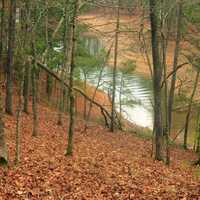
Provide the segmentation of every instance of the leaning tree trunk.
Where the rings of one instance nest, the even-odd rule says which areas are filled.
[[[6,100],[5,109],[8,114],[12,114],[12,105],[13,87],[13,72],[14,62],[14,51],[15,39],[15,35],[16,29],[15,31],[16,21],[16,0],[11,0],[10,7],[9,27],[8,32],[8,53],[7,60],[6,75],[7,73],[6,80]]]
[[[75,54],[76,36],[77,16],[78,2],[78,1],[79,0],[74,0],[73,3],[74,4],[73,7],[72,26],[72,47],[70,59],[70,69],[69,86],[69,101],[70,99],[69,105],[70,103],[69,110],[69,116],[70,114],[69,120],[68,137],[68,144],[67,148],[66,155],[72,155],[73,149],[73,144],[74,126],[74,102],[74,96],[73,92],[74,78],[75,60]],[[67,62],[66,60],[65,62]]]
[[[150,0],[150,11],[151,31],[151,38],[152,51],[153,67],[153,79],[154,99],[154,121],[155,141],[155,159],[158,160],[163,160],[162,151],[163,132],[162,121],[162,114],[161,93],[161,88],[162,68],[160,59],[159,48],[159,44],[158,23],[158,8],[157,1],[155,0]]]
[[[185,123],[184,139],[184,143],[183,145],[184,149],[188,149],[187,148],[188,132],[189,126],[190,117],[191,113],[193,100],[195,95],[198,84],[199,79],[200,71],[197,71],[197,73],[193,89],[190,99],[190,100],[187,113]]]

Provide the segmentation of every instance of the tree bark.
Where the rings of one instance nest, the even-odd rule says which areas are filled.
[[[196,77],[192,93],[191,95],[189,104],[187,113],[185,123],[184,139],[184,143],[183,145],[184,149],[187,149],[188,131],[190,118],[191,112],[192,107],[193,99],[195,95],[198,84],[199,79],[200,71],[197,71]]]
[[[69,84],[69,105],[70,103],[69,112],[69,119],[68,138],[68,144],[66,154],[67,155],[71,156],[73,152],[73,144],[74,126],[74,105],[74,96],[73,92],[74,80],[75,59],[75,54],[76,36],[77,17],[78,1],[79,0],[74,0],[73,3],[73,7],[72,26],[72,48],[70,58],[70,65]]]
[[[8,163],[7,144],[6,146],[5,135],[4,127],[3,114],[3,108],[2,103],[3,105],[2,98],[2,88],[0,88],[0,165],[7,165]]]
[[[198,105],[198,114],[197,118],[198,116],[197,121],[197,125],[196,132],[197,134],[195,135],[197,135],[195,144],[195,148],[194,148],[196,152],[196,153],[200,153],[200,108]]]
[[[0,33],[0,62],[2,61],[3,55],[3,45],[4,47],[3,43],[3,40],[5,40],[4,36],[4,32],[5,26],[4,28],[5,20],[5,0],[2,0],[1,3],[2,7],[1,8],[1,23],[0,28],[1,26]],[[1,62],[0,64],[2,64]]]
[[[117,17],[115,38],[115,42],[114,57],[114,61],[113,76],[113,80],[112,84],[113,82],[112,93],[112,99],[111,104],[112,102],[111,109],[111,124],[110,128],[111,132],[114,132],[115,126],[115,104],[116,82],[117,63],[118,61],[118,48],[119,36],[120,20],[120,4],[121,4],[120,0],[118,0]]]
[[[47,75],[46,86],[46,90],[47,96],[49,103],[51,100],[52,93],[53,87],[52,89],[53,85],[53,81],[52,78],[48,73]]]
[[[174,72],[172,76],[170,89],[169,93],[168,102],[168,113],[169,131],[169,135],[170,133],[171,128],[172,114],[173,104],[174,100],[174,96],[175,90],[177,69],[178,61],[180,50],[181,33],[182,19],[182,4],[183,4],[182,0],[180,0],[179,2],[178,0],[177,13],[177,22],[176,43],[174,55],[174,59],[173,70]]]
[[[24,74],[23,69],[18,72],[19,73],[18,77],[19,77],[18,83],[19,81],[18,90],[18,99],[17,114],[17,118],[16,122],[17,120],[16,127],[16,142],[15,159],[15,164],[18,164],[20,162],[21,150],[21,123],[22,107],[22,96],[23,82],[23,78]]]
[[[32,104],[33,120],[33,127],[32,136],[36,137],[38,134],[38,93],[37,89],[38,91],[37,74],[37,65],[35,61],[35,59],[34,59],[32,65],[31,79],[32,83]],[[36,53],[35,44],[35,40],[33,40],[32,44],[33,54],[34,58],[37,58],[36,57]]]
[[[85,121],[87,117],[87,100],[88,99],[84,98],[84,104],[83,117]],[[84,73],[84,91],[86,95],[87,93],[87,75],[88,74]]]
[[[13,101],[12,103],[13,91],[13,77],[14,59],[15,40],[15,35],[16,29],[15,31],[16,21],[16,0],[11,0],[10,5],[10,12],[9,21],[8,40],[8,52],[7,61],[6,76],[7,74],[6,81],[6,98],[5,109],[6,113],[12,115],[13,111],[12,112],[12,107]]]
[[[154,99],[154,122],[155,128],[154,126],[155,134],[155,159],[158,160],[163,160],[162,151],[163,130],[162,121],[162,115],[161,94],[161,86],[162,70],[159,52],[159,44],[158,23],[158,6],[156,2],[158,2],[155,0],[150,0],[150,11],[151,31],[151,42],[152,48],[153,68],[153,79]]]
[[[24,99],[24,103],[23,110],[27,115],[29,112],[28,106],[29,100],[29,95],[30,91],[29,93],[30,87],[30,65],[28,64],[26,64],[25,69],[24,84],[24,91],[23,89],[24,95],[23,93]]]

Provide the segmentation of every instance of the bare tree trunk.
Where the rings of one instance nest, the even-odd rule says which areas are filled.
[[[31,76],[32,80],[32,103],[33,119],[33,129],[32,136],[36,137],[38,134],[38,108],[36,107],[38,107],[37,103],[38,105],[37,91],[38,93],[37,88],[37,83],[36,70],[34,66],[33,65],[32,74],[32,78]]]
[[[33,129],[32,136],[34,136],[34,137],[38,136],[38,89],[37,72],[37,65],[35,61],[36,59],[34,59],[33,63],[31,76],[32,84],[32,104],[33,120]],[[34,58],[36,58],[36,53],[35,44],[35,40],[33,40],[32,45],[33,52]]]
[[[64,99],[64,85],[63,80],[64,78],[62,74],[62,79],[61,77],[62,81],[60,91],[59,105],[58,120],[57,124],[61,126],[63,123],[62,124],[63,119],[62,121],[63,117],[62,117],[64,110],[64,103],[63,105]]]
[[[19,84],[18,89],[18,99],[17,114],[17,118],[16,122],[17,120],[16,127],[16,145],[15,158],[15,162],[17,165],[20,161],[21,149],[21,122],[22,106],[22,94],[23,82],[23,78],[24,74],[23,69],[18,72],[19,73],[18,77],[19,75],[19,81],[18,79]]]
[[[64,103],[63,105],[64,99],[63,93],[64,89],[64,82],[66,77],[65,73],[68,73],[69,69],[68,70],[69,66],[68,61],[70,53],[69,49],[71,44],[71,38],[68,38],[68,32],[69,34],[68,27],[70,31],[72,28],[71,24],[68,24],[68,19],[69,15],[68,10],[68,0],[66,0],[65,3],[65,14],[64,23],[65,21],[64,28],[64,35],[63,39],[64,47],[64,63],[62,67],[61,76],[61,81],[62,79],[61,86],[61,92],[59,102],[59,106],[58,121],[57,125],[62,125],[62,117],[64,110]]]
[[[121,125],[122,123],[122,95],[124,83],[124,79],[123,81],[124,77],[123,79],[123,74],[121,75],[120,86],[119,101],[119,111],[120,109],[119,114],[120,114],[119,119]]]
[[[164,119],[165,117],[165,127],[163,131],[163,134],[165,138],[166,146],[166,162],[165,160],[166,165],[169,165],[170,163],[170,157],[169,140],[169,123],[168,119],[169,121],[168,114],[168,100],[167,102],[168,96],[168,86],[167,81],[165,81],[164,90],[164,100],[165,114]],[[163,62],[164,74],[164,78],[168,77],[167,76],[167,72],[166,59],[167,45],[165,41],[165,40],[164,38],[162,42],[164,43],[163,46],[162,51],[163,49]]]
[[[191,95],[189,104],[187,113],[185,123],[184,139],[184,143],[183,145],[184,149],[187,149],[188,131],[190,118],[191,112],[192,107],[193,99],[195,95],[198,84],[199,79],[200,71],[197,71],[196,77],[192,93]]]
[[[176,71],[178,63],[178,61],[180,50],[181,33],[182,19],[182,4],[183,4],[182,0],[180,0],[179,2],[178,0],[177,13],[177,22],[176,43],[174,57],[173,71],[174,71],[173,75],[172,76],[170,89],[169,93],[168,102],[168,116],[169,128],[169,132],[170,134],[171,127],[172,115],[172,111],[173,107],[174,97],[176,81],[176,76],[177,72]]]
[[[8,36],[8,52],[6,74],[7,74],[6,85],[6,97],[5,110],[8,114],[12,115],[12,105],[13,87],[13,76],[14,54],[15,38],[16,14],[16,0],[11,0],[10,7],[9,27]]]
[[[200,108],[198,105],[198,110],[197,123],[196,134],[197,138],[196,136],[196,141],[194,147],[195,145],[194,150],[198,153],[200,153]]]
[[[30,65],[28,64],[26,64],[25,69],[24,84],[24,91],[23,89],[24,95],[23,93],[24,99],[24,103],[23,110],[27,115],[29,112],[28,108],[29,98],[30,82]]]
[[[96,96],[96,94],[100,86],[103,74],[104,69],[107,62],[109,58],[113,45],[113,43],[112,43],[108,51],[104,61],[101,68],[98,79],[96,87],[92,96],[92,100],[94,100]],[[90,117],[92,110],[93,106],[92,102],[90,102],[88,108],[88,110],[86,120],[84,132],[85,131],[87,130],[87,123],[90,119]]]
[[[85,97],[84,99],[84,104],[83,117],[85,121],[87,117],[87,101]],[[85,94],[87,94],[87,90],[86,92],[87,88],[87,75],[88,74],[84,73],[84,90]]]
[[[47,75],[46,86],[46,90],[47,96],[49,103],[51,100],[52,93],[53,87],[52,89],[53,85],[53,81],[52,78],[48,73]]]
[[[74,80],[75,59],[75,54],[76,38],[76,34],[77,18],[78,0],[74,0],[73,3],[73,8],[72,25],[72,47],[70,59],[70,70],[69,87],[69,95],[70,101],[69,114],[70,116],[69,121],[68,138],[68,144],[67,148],[66,155],[72,155],[73,151],[73,144],[74,126],[74,96],[73,92]]]
[[[116,119],[115,112],[115,104],[116,82],[117,63],[118,55],[118,48],[119,36],[120,20],[120,4],[121,4],[120,0],[118,0],[117,17],[115,38],[115,44],[114,57],[114,61],[113,76],[113,80],[112,95],[112,99],[111,116],[111,124],[110,128],[111,132],[114,132],[115,126],[115,117]]]
[[[151,38],[153,65],[153,78],[154,98],[154,122],[155,128],[154,126],[155,134],[155,159],[158,160],[163,160],[162,149],[163,133],[162,118],[162,114],[161,93],[161,88],[162,68],[160,59],[159,48],[159,44],[158,23],[158,6],[156,2],[158,2],[155,0],[150,0],[150,10],[151,30]]]
[[[0,165],[7,165],[8,163],[7,144],[6,146],[5,135],[4,127],[3,114],[3,108],[2,104],[3,106],[2,97],[2,88],[0,88]]]
[[[3,42],[4,38],[5,40],[4,36],[4,32],[5,26],[4,28],[5,20],[5,0],[2,0],[1,3],[2,7],[1,8],[1,23],[0,28],[1,26],[0,33],[0,63],[2,60],[3,54],[2,56],[3,52],[3,45],[4,47]]]

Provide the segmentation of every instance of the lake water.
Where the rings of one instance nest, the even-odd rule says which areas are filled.
[[[146,78],[140,74],[134,73],[127,73],[123,74],[118,69],[116,79],[117,79],[116,90],[116,108],[119,112],[120,102],[122,102],[122,114],[124,118],[140,126],[147,127],[151,129],[153,128],[153,116],[152,101],[153,93],[152,88],[152,84],[150,79]],[[102,76],[100,84],[100,88],[107,93],[112,89],[112,68],[108,67],[105,67]],[[97,38],[93,37],[85,37],[84,39],[86,47],[92,55],[97,55],[100,50],[103,46],[101,42]],[[97,85],[98,82],[99,72],[94,72],[89,74],[88,81],[90,83],[93,85]],[[123,87],[122,85],[122,74],[123,76]],[[120,93],[122,94],[120,98]]]
[[[123,117],[133,123],[143,127],[147,127],[151,129],[153,128],[153,113],[152,102],[153,94],[152,85],[152,81],[141,74],[135,73],[123,74],[123,87],[121,87],[121,79],[122,73],[119,71],[117,71],[116,100],[116,108],[119,112],[120,94],[120,88],[122,88],[121,93],[122,91],[121,101],[124,105],[122,107],[123,112],[122,113]],[[104,68],[100,85],[100,89],[107,93],[111,90],[112,86],[112,69],[108,66]],[[85,37],[84,39],[86,48],[93,54],[97,55],[101,48],[103,48],[101,41],[94,37]],[[176,136],[176,132],[180,130],[179,129],[183,128],[185,121],[186,112],[173,112],[173,124],[172,131]],[[196,121],[196,116],[193,112],[193,117],[190,124],[189,131],[189,143],[190,145],[194,144]],[[94,72],[89,74],[88,81],[92,85],[96,86],[97,82],[98,82],[99,72]],[[181,142],[183,141],[183,133],[178,136],[178,141]]]

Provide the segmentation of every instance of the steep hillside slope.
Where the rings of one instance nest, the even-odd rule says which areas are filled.
[[[179,149],[172,149],[172,163],[169,168],[158,162],[153,161],[150,156],[151,146],[150,142],[138,138],[130,134],[120,132],[113,134],[109,132],[105,129],[95,124],[89,128],[87,133],[83,133],[83,124],[80,120],[76,122],[74,146],[74,153],[73,157],[65,157],[64,154],[67,143],[67,123],[68,117],[65,118],[65,127],[57,126],[57,112],[46,107],[40,105],[39,122],[39,138],[31,138],[32,120],[31,114],[27,115],[23,114],[22,141],[22,145],[21,162],[19,166],[13,166],[15,142],[15,117],[5,116],[7,141],[9,146],[10,163],[10,167],[7,169],[0,168],[0,199],[5,200],[29,199],[36,200],[45,200],[50,199],[61,200],[81,200],[85,199],[90,200],[104,200],[149,199],[190,199],[195,200],[199,199],[200,191],[200,180],[193,174],[197,173],[197,169],[190,166],[189,161],[196,159],[194,154],[191,151],[185,152]]]

